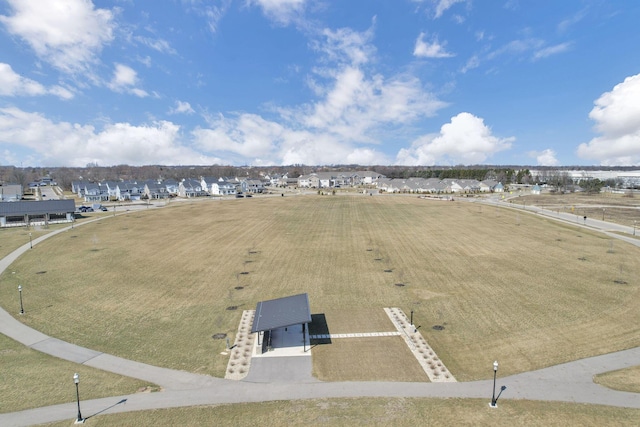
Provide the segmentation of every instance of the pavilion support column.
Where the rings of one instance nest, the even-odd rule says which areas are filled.
[[[303,352],[306,352],[306,323],[303,323],[302,325],[303,343]]]

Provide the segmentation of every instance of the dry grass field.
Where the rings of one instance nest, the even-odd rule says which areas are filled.
[[[273,402],[157,410],[119,414],[104,414],[89,420],[89,424],[96,427],[117,426],[137,427],[158,426],[201,426],[208,425],[241,427],[252,426],[279,427],[284,423],[288,426],[389,426],[410,427],[426,425],[433,426],[479,426],[484,425],[512,427],[525,426],[565,427],[570,426],[637,426],[637,421],[640,417],[640,410],[591,405],[513,400],[504,400],[499,403],[499,410],[489,408],[486,400],[474,399],[396,399],[369,398],[365,399],[332,399]],[[69,420],[47,425],[51,427],[68,427],[72,421]]]
[[[17,342],[0,334],[0,363],[2,367],[0,371],[0,413],[12,412],[36,407],[45,406],[69,402],[75,400],[75,391],[73,377],[75,372],[79,373],[81,379],[82,395],[83,399],[91,399],[133,393],[149,385],[141,381],[124,377],[52,357],[28,348]]]
[[[640,249],[617,241],[611,250],[611,239],[573,226],[517,212],[459,202],[438,202],[411,197],[317,196],[260,198],[173,204],[166,208],[137,211],[78,227],[37,245],[1,276],[0,304],[15,313],[17,284],[22,284],[27,314],[19,319],[45,333],[87,347],[155,365],[221,376],[225,371],[224,340],[212,340],[213,333],[228,333],[232,340],[243,309],[253,309],[257,301],[308,291],[313,314],[331,312],[335,320],[331,332],[348,331],[344,324],[363,324],[362,313],[392,306],[411,312],[427,341],[458,380],[490,378],[492,360],[500,359],[502,376],[640,345]],[[381,358],[377,372],[404,369]],[[323,353],[332,358],[332,352],[319,349],[315,369],[321,371]],[[335,354],[358,357],[359,350],[344,348]]]
[[[594,381],[599,384],[612,389],[637,393],[640,393],[640,365],[634,367],[600,374],[595,376]]]
[[[596,194],[578,193],[562,194],[544,193],[540,195],[529,195],[512,199],[512,203],[534,205],[562,213],[571,213],[581,218],[585,216],[610,222],[632,227],[635,221],[640,227],[640,197],[636,196],[632,197],[623,194],[603,193]],[[640,237],[640,228],[636,234]]]

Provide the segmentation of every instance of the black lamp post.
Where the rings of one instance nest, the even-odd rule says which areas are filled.
[[[636,234],[636,220],[634,220],[633,235],[634,237]]]
[[[32,245],[32,233],[29,233],[30,243],[30,248],[31,250],[33,246]]]
[[[84,419],[82,417],[80,409],[79,390],[79,374],[75,373],[73,377],[76,388],[77,403],[77,407],[78,411],[77,414],[77,420],[76,418],[75,424],[79,424],[84,423]]]
[[[18,287],[20,303],[20,314],[23,315],[24,313],[23,303],[22,296],[22,287],[20,284]]]
[[[491,407],[496,408],[497,406],[496,398],[495,393],[496,383],[496,379],[498,367],[498,362],[494,360],[493,365],[494,373],[493,390],[492,399],[490,405]]]

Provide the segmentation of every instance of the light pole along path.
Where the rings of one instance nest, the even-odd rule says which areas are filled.
[[[154,383],[163,387],[163,392],[134,394],[82,401],[85,420],[100,413],[112,413],[202,405],[324,398],[365,397],[480,398],[490,400],[493,380],[449,383],[351,382],[332,382],[256,383],[228,380],[148,365],[85,348],[50,337],[25,325],[0,308],[0,332],[29,347],[50,355],[103,370]],[[640,360],[640,347],[589,358],[498,379],[498,385],[508,387],[502,399],[520,399],[597,404],[640,409],[640,394],[611,390],[593,383],[594,374],[636,366]],[[76,410],[76,401],[62,404],[10,413],[0,414],[0,426],[23,426],[71,419]],[[31,247],[27,242],[0,261],[0,275],[15,260]],[[48,238],[71,229],[66,227],[33,240],[34,246]],[[74,226],[80,226],[112,216],[98,218]]]

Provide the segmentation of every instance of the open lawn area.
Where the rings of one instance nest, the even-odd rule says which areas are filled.
[[[37,407],[69,402],[75,400],[75,392],[73,378],[74,373],[79,373],[82,382],[83,398],[89,399],[134,393],[140,390],[157,390],[158,388],[143,381],[117,375],[59,359],[31,349],[0,334],[0,363],[2,367],[0,371],[0,413],[12,412]]]
[[[640,198],[636,195],[632,197],[624,194],[604,193],[593,194],[583,193],[570,193],[566,194],[544,193],[540,195],[529,195],[510,199],[512,203],[534,205],[556,212],[575,214],[579,220],[585,217],[604,220],[626,226],[633,227],[635,221],[640,227]],[[636,236],[640,236],[640,228]]]
[[[310,196],[174,202],[166,208],[134,211],[75,228],[39,244],[13,264],[0,278],[0,302],[7,311],[17,313],[17,286],[22,284],[26,314],[19,319],[44,333],[86,347],[155,365],[224,377],[228,356],[220,355],[226,342],[212,339],[214,333],[228,333],[232,341],[243,309],[253,309],[257,301],[308,292],[313,315],[328,312],[335,320],[331,333],[353,332],[367,324],[358,313],[398,306],[408,315],[411,309],[424,337],[459,381],[490,378],[492,361],[499,358],[502,376],[640,345],[640,249],[617,241],[613,248],[608,237],[573,226],[514,211],[459,202],[441,202],[405,196]],[[316,356],[321,367],[323,358],[354,354],[337,343],[335,351],[319,349]],[[380,369],[368,374],[371,380],[382,379],[375,373],[403,369],[381,357]]]
[[[410,427],[426,425],[433,426],[534,426],[557,427],[578,426],[637,426],[637,421],[640,417],[640,410],[591,405],[511,400],[500,401],[498,410],[489,408],[486,400],[476,399],[399,399],[370,398],[366,399],[330,399],[295,401],[282,401],[259,403],[157,410],[110,415],[104,414],[86,421],[89,426],[117,426],[140,427],[164,425],[197,426],[211,425],[222,426],[255,426],[278,427],[284,423],[288,426],[403,426]],[[47,425],[51,427],[68,427],[70,420]]]

